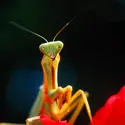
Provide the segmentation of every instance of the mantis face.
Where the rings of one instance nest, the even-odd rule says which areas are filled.
[[[54,59],[57,55],[62,49],[63,47],[63,43],[60,41],[53,41],[55,42],[51,42],[45,43],[40,45],[39,48],[42,53],[46,55],[52,59]]]

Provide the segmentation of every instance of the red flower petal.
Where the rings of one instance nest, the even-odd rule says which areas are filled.
[[[51,120],[47,115],[42,115],[41,114],[40,119],[43,124],[44,125],[55,125],[55,121]]]
[[[41,114],[40,119],[43,124],[44,125],[71,125],[69,122],[68,124],[66,120],[64,121],[55,121],[51,119],[46,115],[44,115],[46,114],[42,115]]]
[[[125,125],[125,86],[123,86],[120,91],[116,94],[111,96],[106,102],[104,106],[98,111],[96,113],[94,117],[93,118],[93,124],[96,125]]]

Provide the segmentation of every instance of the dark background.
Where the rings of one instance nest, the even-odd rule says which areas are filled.
[[[93,116],[98,109],[102,106],[109,96],[119,91],[120,87],[124,86],[125,78],[125,57],[124,44],[125,36],[124,38],[125,24],[125,1],[121,0],[122,1],[101,0],[103,1],[95,0],[91,0],[87,1],[79,0],[74,1],[68,0],[24,0],[5,0],[0,2],[0,68],[1,73],[0,92],[0,121],[13,122],[24,122],[27,116],[28,112],[20,112],[21,105],[17,104],[13,109],[12,101],[8,102],[6,98],[7,88],[10,84],[10,80],[13,72],[17,68],[23,69],[27,68],[34,72],[34,69],[42,72],[40,65],[40,61],[42,56],[38,48],[40,44],[45,42],[43,40],[31,34],[21,30],[10,24],[9,25],[9,21],[14,21],[21,25],[22,25],[38,33],[43,36],[50,41],[61,27],[65,25],[72,17],[76,16],[76,19],[58,36],[56,40],[60,40],[64,42],[64,47],[61,53],[62,68],[67,65],[67,59],[72,67],[71,69],[66,68],[69,75],[66,79],[60,71],[61,78],[67,80],[72,78],[76,79],[74,83],[70,83],[74,88],[74,92],[79,89],[87,90],[90,93],[89,100]],[[76,125],[84,124],[88,124],[88,118],[83,108],[83,110],[76,121]],[[23,98],[27,98],[24,95],[28,93],[28,89],[24,86],[19,88],[21,93],[17,93],[17,100],[14,100],[15,103],[21,101],[21,94]],[[28,79],[31,79],[31,77],[24,78],[20,76],[17,81],[23,82]],[[76,72],[76,76],[72,74],[72,70]],[[14,98],[9,93],[10,97],[8,98]],[[23,72],[19,73],[23,75]],[[32,86],[36,86],[33,83]],[[10,93],[16,89],[10,91]],[[27,96],[30,98],[31,95]],[[25,100],[23,103],[26,104]]]

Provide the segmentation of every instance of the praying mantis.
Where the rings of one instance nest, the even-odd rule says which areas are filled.
[[[58,86],[58,82],[57,80],[58,74],[58,70],[60,59],[60,53],[63,48],[64,44],[60,41],[55,41],[55,40],[58,35],[72,20],[71,20],[60,30],[57,33],[51,42],[50,42],[42,36],[32,31],[17,24],[13,22],[10,23],[18,27],[35,35],[41,38],[47,42],[45,43],[44,43],[39,46],[40,52],[44,53],[43,54],[43,57],[41,61],[41,65],[43,70],[43,85],[41,85],[36,99],[32,107],[28,117],[26,120],[26,124],[29,125],[33,124],[35,122],[32,122],[38,119],[40,115],[45,114],[47,114],[51,119],[56,120],[60,120],[65,119],[65,117],[71,113],[73,113],[72,114],[68,121],[69,123],[74,124],[76,120],[84,105],[86,106],[87,111],[90,121],[92,121],[92,117],[90,107],[87,99],[88,95],[88,93],[83,91],[84,90],[79,89],[76,93],[72,95],[73,87],[69,85],[63,88],[60,86]]]

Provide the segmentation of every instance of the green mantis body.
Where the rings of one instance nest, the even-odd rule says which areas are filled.
[[[57,76],[58,74],[58,68],[60,60],[60,53],[63,47],[63,43],[60,41],[55,41],[49,42],[43,37],[25,28],[26,29],[23,28],[23,29],[34,34],[44,39],[47,43],[41,44],[39,47],[40,51],[44,54],[42,60],[41,59],[41,64],[43,71],[44,79],[43,84],[40,88],[38,95],[32,107],[28,117],[25,124],[30,125],[35,123],[33,122],[39,119],[39,115],[46,114],[51,118],[54,120],[60,120],[65,119],[65,117],[73,111],[73,113],[69,119],[68,122],[74,124],[75,121],[83,107],[85,104],[87,111],[88,115],[91,121],[92,119],[90,108],[87,99],[88,93],[83,91],[84,90],[78,90],[73,96],[72,94],[72,90],[73,90],[72,86],[69,85],[63,88],[60,86],[58,86]],[[56,37],[64,28],[68,23],[57,33],[58,34],[53,38],[55,39]],[[21,26],[18,25],[18,27],[22,28]],[[13,24],[16,25],[18,24]]]
[[[91,118],[91,114],[89,106],[87,99],[87,94],[82,90],[78,90],[72,97],[72,86],[69,85],[64,88],[58,86],[57,79],[57,72],[60,59],[60,57],[59,53],[63,47],[63,43],[60,41],[53,41],[55,42],[50,42],[43,44],[40,45],[40,51],[44,53],[41,63],[43,70],[44,76],[44,80],[43,85],[40,90],[40,95],[38,98],[39,99],[41,95],[43,95],[41,100],[41,108],[40,110],[38,109],[36,113],[36,109],[37,99],[36,101],[30,113],[31,113],[29,117],[32,117],[37,115],[38,114],[42,114],[43,112],[50,116],[51,118],[55,120],[59,120],[63,119],[73,110],[75,111],[69,120],[69,122],[73,124],[78,116],[84,104],[85,104],[90,120]],[[38,111],[40,111],[41,109],[41,112]]]

